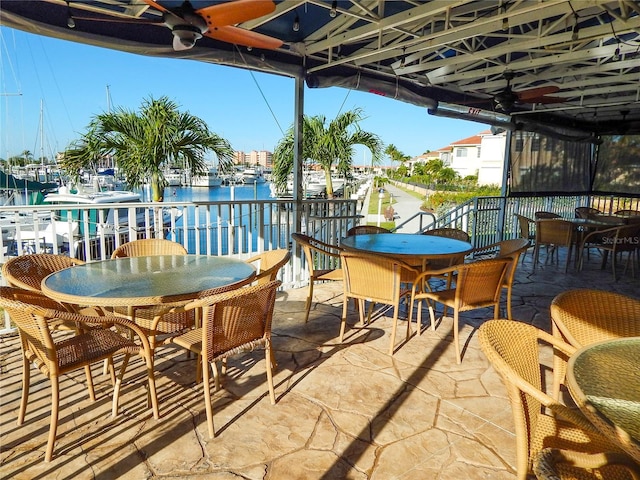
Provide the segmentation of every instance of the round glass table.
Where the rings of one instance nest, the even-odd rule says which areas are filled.
[[[390,255],[402,258],[420,257],[426,260],[442,259],[464,255],[472,250],[472,245],[467,242],[446,237],[431,235],[392,233],[394,234],[367,234],[350,236],[342,239],[341,245],[345,250],[362,251],[369,253]]]
[[[615,441],[636,460],[640,462],[640,371],[638,367],[638,358],[640,358],[640,337],[628,337],[589,345],[578,350],[569,360],[567,372],[567,386],[578,407],[593,424],[609,438]]]
[[[255,267],[241,260],[225,257],[194,255],[161,255],[153,256],[120,258],[74,266],[51,274],[42,281],[42,290],[44,294],[60,302],[70,304],[108,307],[123,306],[146,306],[185,301],[193,298],[203,290],[244,283],[255,275]]]

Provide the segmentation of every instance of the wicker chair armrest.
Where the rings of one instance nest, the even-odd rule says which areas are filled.
[[[536,457],[533,463],[533,469],[538,479],[545,479],[552,480],[561,478],[557,474],[556,464],[564,463],[582,469],[594,470],[613,465],[624,467],[630,478],[636,480],[640,479],[640,473],[638,473],[638,467],[627,455],[617,452],[587,453],[561,449],[549,448],[544,448]],[[595,478],[589,473],[585,473],[585,478]]]
[[[607,236],[614,237],[617,233],[621,227],[619,226],[603,229],[595,230],[591,232],[584,236],[581,242],[582,245],[589,243],[589,240],[594,237],[600,237]]]
[[[115,325],[126,328],[134,333],[140,340],[144,349],[148,354],[151,350],[147,336],[143,330],[132,321],[124,317],[111,315],[97,316],[87,316],[70,312],[54,310],[46,310],[45,316],[48,320],[54,322],[60,320],[67,322],[73,322],[77,325],[86,325],[91,328],[101,324],[107,327]]]
[[[560,338],[548,333],[544,331],[540,331],[538,334],[540,339],[552,346],[554,350],[556,349],[569,356],[573,355],[577,350],[577,348],[567,343]]]

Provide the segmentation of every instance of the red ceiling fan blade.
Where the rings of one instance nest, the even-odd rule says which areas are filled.
[[[525,102],[529,101],[529,99],[541,97],[545,95],[555,93],[559,91],[559,87],[550,85],[548,86],[539,87],[521,91],[515,92],[519,100]]]
[[[283,41],[260,33],[231,26],[211,27],[204,35],[208,37],[226,42],[244,46],[266,49],[275,49],[283,46]]]
[[[539,96],[541,97],[536,97],[525,100],[520,100],[524,103],[537,104],[547,104],[562,103],[567,101],[567,98],[557,97]]]
[[[276,7],[274,2],[270,0],[235,0],[202,8],[194,11],[205,19],[210,28],[237,24],[263,16],[273,12]]]

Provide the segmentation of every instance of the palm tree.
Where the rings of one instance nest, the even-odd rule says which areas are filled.
[[[139,187],[148,180],[151,185],[153,201],[162,201],[165,186],[164,169],[175,162],[185,166],[193,176],[205,173],[207,166],[203,155],[208,151],[213,151],[217,156],[220,169],[224,171],[233,162],[233,150],[229,142],[216,134],[211,132],[203,120],[186,112],[180,112],[177,104],[166,97],[156,99],[150,98],[143,101],[139,113],[120,108],[112,112],[96,115],[81,138],[73,142],[65,152],[61,165],[65,171],[77,177],[81,168],[92,169],[101,160],[109,155],[113,155],[128,184],[133,188]]]
[[[334,166],[338,173],[346,174],[351,171],[353,157],[355,153],[354,145],[363,145],[371,151],[372,157],[372,163],[379,163],[383,147],[382,141],[377,135],[364,131],[359,127],[358,123],[362,118],[362,109],[356,109],[339,115],[326,126],[326,117],[321,115],[311,117],[303,116],[303,136],[302,159],[318,163],[325,173],[327,198],[333,198],[333,187],[331,177],[331,172]],[[274,165],[272,171],[273,180],[278,190],[283,190],[286,185],[288,175],[292,172],[294,159],[294,129],[292,125],[276,147],[273,156]]]

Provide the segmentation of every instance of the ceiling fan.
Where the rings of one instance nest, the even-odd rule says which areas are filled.
[[[536,104],[562,103],[566,99],[559,97],[550,97],[545,95],[558,92],[560,89],[556,86],[551,85],[547,86],[537,87],[521,91],[512,91],[511,82],[515,76],[514,71],[506,70],[503,75],[507,82],[507,86],[501,91],[494,96],[494,101],[496,110],[506,113],[511,113],[515,105],[523,103]]]
[[[158,20],[113,18],[108,20],[103,18],[69,15],[71,19],[105,21],[110,21],[122,23],[149,23],[163,25],[169,28],[173,35],[173,48],[177,51],[186,50],[192,48],[198,40],[204,36],[224,42],[250,47],[266,49],[276,49],[284,44],[279,39],[235,26],[237,24],[269,14],[275,10],[275,3],[271,0],[236,0],[220,3],[197,9],[187,0],[177,7],[171,8],[163,6],[160,2],[153,0],[143,0],[146,4],[162,13],[162,19]]]

